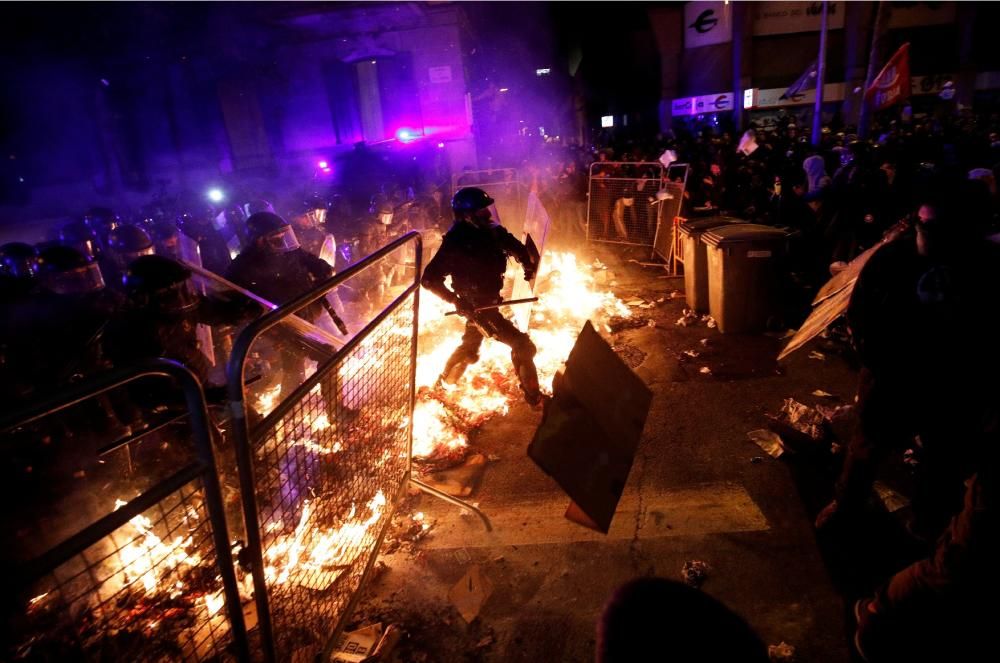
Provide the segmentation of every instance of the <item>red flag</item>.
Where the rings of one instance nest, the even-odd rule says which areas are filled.
[[[894,54],[867,90],[865,97],[870,100],[876,110],[881,110],[907,99],[910,95],[911,89],[909,58],[909,43],[906,43]]]

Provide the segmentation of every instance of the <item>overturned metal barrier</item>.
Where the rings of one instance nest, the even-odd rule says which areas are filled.
[[[310,660],[317,655],[326,656],[354,606],[389,525],[394,507],[409,481],[417,340],[417,320],[421,247],[418,233],[407,234],[307,293],[252,323],[236,340],[229,367],[230,393],[235,419],[234,434],[247,533],[246,558],[251,565],[262,650],[267,660]],[[283,378],[278,397],[267,400],[242,385],[254,371],[255,345],[267,342],[267,333],[281,332],[280,321],[296,313],[307,318],[317,302],[334,294],[344,306],[349,327],[367,321],[339,348],[323,348],[303,338],[272,339],[286,355],[281,368],[294,371],[306,359],[317,361],[315,371],[287,393],[288,381]],[[414,271],[401,271],[405,256],[417,256]]]
[[[46,455],[44,467],[24,467],[51,500],[27,500],[14,512],[30,513],[33,521],[19,523],[3,554],[9,559],[5,612],[4,660],[249,660],[249,649],[203,393],[197,378],[179,363],[154,359],[135,369],[112,371],[0,421],[8,461],[14,466],[15,448],[31,455],[44,445],[56,445],[58,453]],[[97,401],[118,389],[133,388],[148,378],[173,380],[162,392],[182,405],[193,445],[189,454],[185,437],[183,460],[163,466],[150,458],[157,471],[133,474],[132,455],[128,455],[127,470],[106,472],[113,480],[102,486],[88,486],[90,469],[75,471],[71,481],[50,483],[40,476],[49,471],[56,477],[70,455],[74,470],[79,464],[94,469],[113,453],[131,453],[138,436],[120,440],[102,440],[72,432],[66,421],[77,424],[105,406]],[[64,438],[55,442],[47,433],[59,429]]]

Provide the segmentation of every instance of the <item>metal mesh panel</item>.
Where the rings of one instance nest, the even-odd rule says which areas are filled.
[[[587,240],[653,246],[657,229],[657,208],[655,195],[663,178],[664,169],[661,163],[648,163],[595,162],[590,168],[590,182],[587,215],[588,223]]]
[[[28,501],[13,510],[28,517],[5,520],[5,558],[10,558],[9,591],[4,605],[4,660],[106,660],[110,661],[247,660],[247,641],[203,397],[197,377],[178,363],[156,358],[134,368],[112,370],[67,388],[53,399],[34,403],[0,422],[0,432],[9,449],[20,438],[38,447],[53,446],[52,453],[32,456],[28,479],[16,484]],[[76,430],[73,436],[45,445],[49,434],[57,436],[83,413],[99,412],[103,407],[123,406],[128,402],[152,424],[143,434],[120,437],[123,429]],[[162,436],[150,415],[163,410],[170,421],[185,420],[186,433]],[[58,480],[64,467],[75,468],[72,481]],[[185,413],[177,418],[180,402],[186,403]]]
[[[304,660],[320,652],[341,621],[383,533],[409,467],[408,420],[412,398],[411,375],[415,291],[397,301],[392,311],[353,347],[322,368],[253,432],[255,479],[264,566],[278,660]]]
[[[212,527],[199,481],[195,481],[168,495],[165,499],[41,577],[22,598],[24,611],[13,619],[13,633],[17,633],[13,658],[25,660],[94,660],[139,661],[233,659],[229,651],[230,631],[212,537]]]
[[[668,260],[678,255],[676,250],[677,236],[676,221],[680,216],[683,203],[685,185],[680,182],[666,182],[662,188],[669,194],[670,198],[662,200],[657,204],[658,210],[659,227],[654,242],[654,249],[663,259]]]

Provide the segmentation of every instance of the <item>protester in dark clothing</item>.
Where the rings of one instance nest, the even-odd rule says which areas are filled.
[[[494,222],[489,208],[494,202],[482,189],[466,188],[457,192],[452,202],[456,220],[444,238],[440,249],[425,269],[422,286],[454,305],[467,320],[462,342],[448,360],[441,378],[444,382],[455,383],[467,368],[478,360],[478,352],[484,337],[492,337],[510,346],[512,350],[512,361],[527,402],[535,406],[541,399],[536,369],[533,362],[536,349],[530,338],[495,308],[481,311],[475,309],[499,303],[508,256],[513,257],[523,266],[526,280],[533,279],[537,266],[526,248],[504,228]],[[445,287],[446,276],[451,276],[452,290]]]
[[[831,216],[831,224],[827,231],[832,261],[848,261],[865,249],[875,245],[884,233],[896,220],[886,217],[886,176],[873,164],[867,143],[855,141],[849,145],[845,157],[846,162],[834,175],[829,198],[834,205]]]
[[[864,267],[856,285],[846,317],[863,365],[858,395],[859,427],[850,444],[834,502],[821,513],[816,524],[823,527],[834,514],[850,513],[864,504],[879,464],[890,450],[908,445],[919,434],[922,451],[913,501],[915,534],[932,540],[961,505],[962,482],[971,474],[984,447],[988,444],[985,422],[995,420],[1000,402],[1000,363],[992,349],[1000,329],[1000,247],[981,238],[965,204],[969,199],[961,190],[949,192],[921,206],[913,232],[879,249]],[[971,311],[979,311],[975,324],[965,323]]]
[[[596,663],[632,663],[638,661],[656,661],[686,663],[705,661],[752,663],[765,663],[770,660],[766,646],[744,619],[718,601],[697,589],[662,578],[649,577],[633,580],[618,588],[604,607],[597,628]]]
[[[854,643],[863,660],[873,663],[907,660],[959,661],[996,659],[999,652],[995,639],[995,613],[982,607],[992,605],[1000,588],[1000,575],[996,562],[1000,549],[1000,522],[997,509],[997,465],[995,448],[966,484],[963,506],[937,541],[930,555],[914,563],[897,573],[871,598],[859,600],[855,605],[857,628]]]

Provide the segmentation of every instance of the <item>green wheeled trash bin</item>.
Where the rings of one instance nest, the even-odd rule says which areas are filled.
[[[706,247],[701,240],[704,232],[724,225],[745,222],[736,218],[721,216],[710,217],[687,221],[679,226],[683,255],[685,294],[688,307],[699,313],[707,313],[709,309],[708,269]]]
[[[709,311],[722,333],[752,333],[764,331],[770,318],[781,314],[781,276],[788,249],[788,235],[785,231],[769,226],[754,224],[729,224],[703,233],[702,240],[706,246],[708,265]]]

